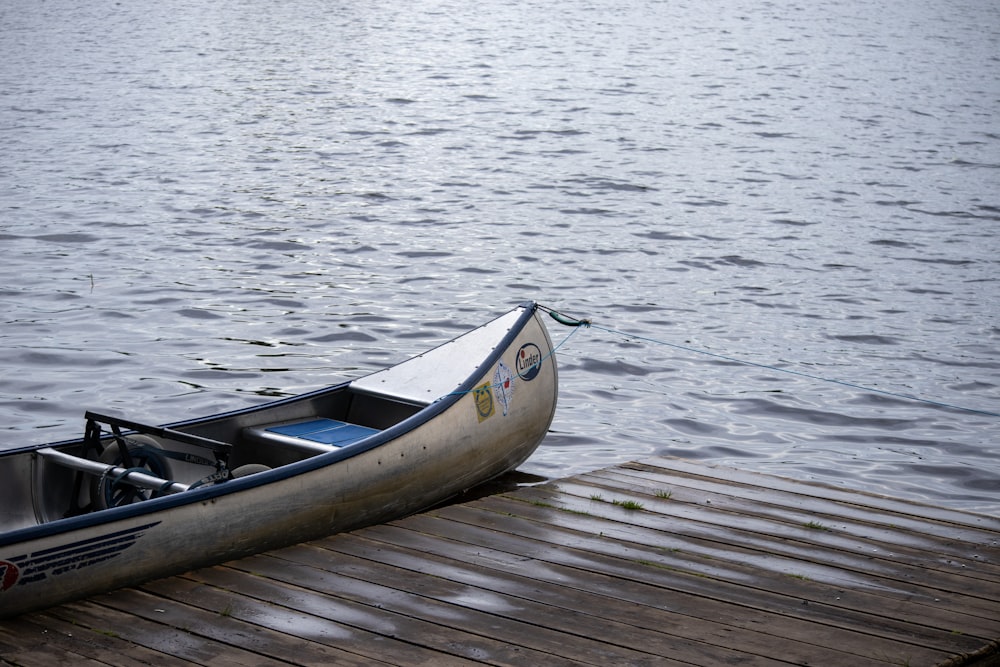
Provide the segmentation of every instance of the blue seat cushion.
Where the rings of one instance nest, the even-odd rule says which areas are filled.
[[[266,431],[281,435],[299,438],[337,447],[343,447],[378,432],[379,430],[331,419],[321,418],[303,422],[267,427]]]

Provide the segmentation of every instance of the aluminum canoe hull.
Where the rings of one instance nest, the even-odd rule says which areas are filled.
[[[415,413],[349,446],[309,457],[248,476],[144,501],[18,528],[0,536],[0,617],[7,617],[200,567],[405,516],[431,506],[520,465],[541,442],[553,418],[559,385],[551,342],[535,304],[524,304],[479,329],[401,364],[342,385],[294,399],[175,425],[178,430],[234,440],[234,456],[241,446],[239,434],[249,426],[310,416],[323,401],[323,391],[358,391],[407,398],[433,395]],[[43,470],[47,465],[37,453],[21,451],[7,463],[10,471],[20,470],[31,460],[32,494],[45,494]]]

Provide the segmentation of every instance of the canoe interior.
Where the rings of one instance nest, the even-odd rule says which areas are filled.
[[[263,426],[278,427],[322,418],[347,425],[366,427],[357,431],[363,437],[387,429],[418,413],[425,405],[353,390],[350,383],[276,406],[178,427],[176,431],[230,444],[226,469],[236,471],[249,464],[275,468],[358,442],[360,437],[336,444],[326,444],[301,438],[270,437]],[[0,529],[5,532],[93,511],[96,475],[84,472],[32,451],[0,458],[0,476],[5,482],[0,493]],[[170,437],[145,434],[138,438],[134,430],[123,431],[123,438],[131,451],[137,446],[153,450],[161,467],[157,476],[189,487],[215,473],[217,460],[210,448],[178,441]],[[101,454],[82,439],[52,447],[58,451],[84,460],[101,461]],[[109,452],[115,452],[119,446],[105,424],[99,444]],[[146,494],[157,495],[156,489],[148,489]],[[109,464],[112,455],[108,452],[104,461]]]

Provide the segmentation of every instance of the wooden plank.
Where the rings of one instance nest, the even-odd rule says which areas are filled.
[[[655,472],[622,467],[580,475],[576,479],[597,484],[605,483],[655,496],[659,492],[668,491],[674,501],[711,504],[714,508],[764,517],[800,528],[814,522],[829,529],[873,543],[871,547],[858,547],[869,553],[879,546],[896,560],[914,555],[920,565],[948,571],[962,569],[966,575],[993,581],[1000,580],[1000,563],[996,563],[997,554],[980,546],[991,539],[989,534],[983,535],[981,541],[971,542],[952,537],[947,540],[931,537],[922,529],[925,524],[919,520],[826,501],[810,502],[798,496],[765,488],[726,484],[715,480],[705,480],[684,476],[669,476],[670,489],[663,489],[665,480],[662,470]],[[932,562],[927,560],[928,555],[937,556]]]
[[[113,628],[119,639],[167,654],[188,662],[216,667],[241,667],[247,665],[261,665],[272,666],[294,664],[287,661],[275,659],[244,648],[262,644],[254,635],[253,630],[226,622],[226,618],[216,614],[207,614],[164,598],[156,598],[135,589],[123,589],[85,601],[57,607],[51,610],[65,620],[90,629]]]
[[[861,554],[830,550],[817,543],[824,531],[801,526],[794,531],[775,531],[769,522],[759,518],[743,516],[736,520],[723,513],[690,504],[648,498],[621,492],[614,498],[594,499],[608,494],[603,488],[572,480],[527,490],[520,498],[551,504],[567,511],[586,513],[610,519],[627,512],[613,502],[640,502],[646,511],[631,513],[628,525],[667,532],[674,536],[696,537],[711,541],[759,567],[824,581],[831,584],[865,587],[875,594],[900,599],[913,598],[915,589],[924,603],[932,605],[941,598],[941,593],[957,593],[967,596],[963,601],[963,607],[974,609],[988,618],[1000,618],[1000,608],[977,581],[973,587],[969,579],[957,574],[936,573],[928,585],[926,571],[921,568]]]
[[[25,617],[11,620],[0,625],[0,665],[18,665],[24,667],[49,667],[54,664],[78,664],[87,667],[105,667],[114,663],[94,659],[86,655],[86,645],[83,651],[74,650],[78,644],[86,644],[89,638],[85,637],[75,642],[67,641],[72,635],[49,631],[49,629],[36,623],[30,618]]]
[[[693,462],[689,460],[660,457],[652,457],[641,461],[622,464],[627,468],[657,467],[670,475],[685,474],[706,479],[714,479],[737,485],[763,488],[876,510],[880,512],[897,514],[901,517],[918,517],[926,526],[927,531],[934,531],[936,523],[984,530],[994,534],[1000,531],[1000,518],[887,497],[855,490],[834,487],[816,482],[795,480],[772,475],[746,471],[731,467]]]
[[[331,560],[329,554],[311,545],[302,545],[274,552],[277,557],[253,558],[242,564],[260,574],[280,580],[293,577],[298,586],[377,606],[381,611],[420,620],[422,629],[420,633],[402,634],[405,628],[397,625],[395,632],[406,640],[428,643],[435,642],[442,648],[454,643],[480,645],[473,657],[480,658],[488,656],[491,663],[503,659],[503,664],[595,664],[646,664],[653,656],[647,653],[600,642],[583,636],[569,637],[515,618],[505,623],[497,615],[470,609],[457,609],[444,598],[415,594],[399,586],[399,581],[374,584],[368,577],[354,578],[343,568],[326,569],[323,565]]]
[[[4,651],[2,664],[16,665],[20,667],[50,667],[54,665],[63,665],[67,664],[78,665],[82,667],[108,667],[111,663],[98,662],[87,658],[79,654],[61,649],[47,644],[39,644],[26,649],[17,649],[9,651]]]
[[[20,667],[64,662],[85,665],[284,665],[293,664],[519,665],[886,664],[987,664],[1000,661],[1000,520],[831,487],[664,458],[654,458],[447,507],[397,521],[165,579],[0,623],[0,664]]]
[[[807,495],[817,488],[826,488],[811,484],[802,484],[798,491],[772,489],[764,486],[755,487],[683,474],[675,475],[670,471],[643,465],[646,470],[636,470],[633,463],[626,467],[593,473],[598,476],[612,478],[645,477],[650,484],[669,482],[680,490],[688,488],[688,495],[693,502],[745,502],[744,506],[757,513],[801,511],[804,515],[814,514],[825,524],[843,523],[846,527],[855,528],[857,535],[884,539],[888,544],[915,548],[929,554],[939,551],[946,570],[974,566],[992,578],[997,572],[1000,561],[998,532],[978,526],[972,529],[964,525],[920,518],[916,513],[924,506],[912,506],[907,516],[896,511],[888,512],[855,504],[828,500]],[[761,475],[761,483],[771,483],[771,478]],[[719,493],[719,499],[712,500],[712,493]]]
[[[989,548],[983,545],[969,546],[980,559],[943,556],[935,543],[929,543],[922,549],[890,543],[864,535],[853,534],[855,527],[845,523],[814,522],[818,515],[808,521],[789,520],[789,516],[806,519],[811,516],[785,512],[777,517],[767,509],[760,511],[716,493],[707,496],[700,491],[695,499],[679,492],[684,488],[674,487],[678,492],[667,501],[654,495],[655,489],[614,478],[583,475],[578,482],[559,483],[557,487],[561,492],[578,495],[597,491],[605,493],[623,493],[641,503],[646,511],[675,517],[700,518],[702,522],[726,528],[735,525],[763,536],[779,539],[790,547],[800,544],[826,562],[836,559],[839,566],[870,572],[892,570],[897,577],[907,578],[919,575],[926,579],[933,579],[936,587],[988,600],[988,608],[995,608],[990,590],[1000,596],[1000,570],[984,560],[993,557]],[[706,512],[702,506],[705,502],[711,504],[712,512]]]
[[[662,608],[680,592],[691,594],[684,612],[709,619],[716,610],[711,607],[703,608],[703,601],[730,604],[732,613],[757,617],[761,610],[789,618],[804,619],[854,632],[863,647],[870,637],[878,637],[898,643],[912,653],[928,647],[936,657],[943,657],[942,649],[935,649],[935,642],[978,648],[984,642],[981,638],[962,636],[956,639],[950,629],[924,632],[931,638],[914,637],[913,624],[880,613],[862,613],[842,606],[839,597],[853,597],[848,591],[820,585],[820,591],[813,582],[788,578],[787,586],[799,594],[780,594],[752,586],[753,568],[743,580],[727,582],[657,564],[658,550],[634,550],[624,555],[616,553],[604,554],[603,550],[618,551],[619,543],[597,534],[574,533],[569,540],[554,538],[552,528],[532,529],[534,536],[528,537],[500,532],[487,513],[478,512],[465,523],[456,520],[455,511],[472,512],[474,507],[447,507],[445,521],[429,514],[407,519],[405,530],[394,525],[365,530],[365,537],[382,539],[388,531],[406,530],[407,535],[394,534],[388,541],[394,544],[404,541],[416,550],[434,549],[439,536],[454,540],[443,548],[453,550],[455,557],[469,560],[478,558],[515,572],[556,583],[572,582],[594,592],[623,599],[651,608]],[[772,627],[771,631],[779,635],[781,630]]]
[[[592,582],[581,582],[577,573],[568,569],[552,578],[520,573],[493,558],[486,550],[476,547],[467,552],[447,539],[428,538],[426,534],[416,534],[416,548],[403,546],[413,536],[410,531],[397,531],[390,542],[376,541],[367,536],[353,535],[324,541],[322,546],[330,550],[392,565],[417,575],[427,575],[469,585],[489,599],[490,592],[542,601],[556,608],[555,614],[584,612],[599,620],[660,632],[678,639],[666,639],[672,655],[686,658],[680,649],[687,639],[724,647],[732,647],[751,656],[767,656],[773,654],[779,634],[775,629],[786,628],[797,642],[782,644],[782,658],[801,664],[835,664],[849,660],[854,664],[866,665],[868,658],[851,651],[856,634],[772,614],[761,614],[751,619],[742,608],[734,613],[732,606],[681,593],[671,594],[668,601],[660,590],[646,591],[658,606],[638,602],[620,589],[621,581],[611,580],[600,586],[601,575],[587,576]],[[898,648],[891,641],[866,645],[866,651]]]
[[[322,643],[346,654],[331,661],[339,665],[349,663],[372,664],[378,660],[392,664],[425,664],[445,667],[467,664],[466,660],[401,639],[400,622],[379,610],[375,600],[369,605],[360,605],[333,597],[324,591],[304,589],[296,584],[288,584],[266,576],[258,569],[249,577],[246,571],[222,566],[198,570],[185,576],[186,582],[181,587],[172,582],[163,582],[163,590],[173,598],[182,598],[189,603],[209,608],[220,603],[228,604],[231,615],[245,621],[278,630],[296,639]]]
[[[411,568],[400,568],[374,560],[314,547],[281,552],[295,561],[338,572],[355,570],[362,580],[377,581],[408,593],[435,600],[443,600],[456,607],[465,627],[469,627],[468,619],[481,615],[489,624],[489,632],[508,643],[528,647],[523,625],[528,624],[534,637],[547,629],[559,633],[560,653],[574,661],[603,664],[639,664],[650,661],[650,653],[661,665],[670,655],[687,659],[695,654],[700,664],[721,664],[739,658],[744,665],[761,664],[742,650],[736,651],[688,639],[676,634],[666,634],[662,629],[625,623],[595,613],[586,603],[594,601],[575,598],[569,590],[563,604],[556,606],[537,600],[537,591],[529,597],[509,595],[492,587],[469,586],[446,577],[414,576],[414,572],[424,573],[425,559],[415,552]],[[595,645],[594,638],[600,638],[600,646]]]
[[[52,614],[42,612],[0,623],[0,656],[9,655],[10,659],[25,665],[34,663],[39,658],[44,665],[59,664],[84,664],[88,661],[119,667],[155,664],[159,667],[180,667],[189,663],[165,654],[128,642],[121,641],[118,633],[109,628],[100,631],[67,622]],[[21,648],[14,653],[4,640],[4,635],[10,635],[13,644]],[[53,652],[62,652],[65,656],[57,660],[53,658]]]
[[[280,606],[254,598],[230,588],[224,589],[204,584],[188,575],[183,577],[152,582],[142,587],[144,592],[207,612],[210,618],[216,615],[235,621],[245,628],[252,629],[255,645],[251,647],[258,653],[285,660],[292,656],[297,664],[334,664],[348,666],[373,664],[374,656],[363,656],[340,647],[331,646],[347,638],[352,633],[334,623],[308,616]],[[223,641],[241,646],[247,646],[240,636],[230,639],[229,628],[225,628],[213,636]],[[256,584],[255,577],[241,577],[242,586],[251,587]],[[229,625],[229,621],[220,621],[220,625]],[[257,647],[256,643],[264,644],[263,649]]]
[[[211,572],[213,583],[243,586],[249,572],[265,586],[284,588],[280,601],[321,617],[326,615],[385,638],[439,652],[443,662],[453,659],[478,660],[488,658],[494,664],[514,665],[520,660],[539,660],[558,665],[570,664],[546,653],[520,650],[496,639],[466,631],[464,627],[454,631],[435,623],[400,612],[393,603],[393,591],[382,586],[383,597],[373,598],[348,594],[337,596],[337,584],[342,582],[340,573],[319,571],[271,556],[258,556],[231,563],[230,572],[202,570],[192,574],[202,575]],[[232,582],[226,582],[219,577],[232,577]],[[362,582],[362,587],[366,584],[377,589],[378,585]]]
[[[752,552],[742,553],[738,547],[716,544],[716,549],[705,554],[704,566],[692,572],[701,580],[712,580],[709,586],[717,586],[716,581],[727,581],[738,588],[726,593],[738,597],[742,588],[758,596],[761,592],[777,592],[799,603],[803,600],[820,603],[828,603],[838,598],[837,606],[850,605],[852,600],[861,600],[852,608],[861,613],[871,609],[884,610],[896,618],[910,610],[909,616],[916,622],[934,614],[935,610],[912,600],[919,591],[912,591],[896,600],[882,598],[879,588],[872,591],[852,589],[842,581],[828,582],[797,576],[800,570],[791,569],[786,572],[765,560],[768,567],[763,570]],[[691,563],[698,564],[698,560],[690,558],[692,543],[680,539],[664,544],[664,540],[672,539],[676,526],[670,526],[668,532],[645,529],[642,543],[628,543],[628,539],[636,540],[634,527],[626,526],[624,535],[613,533],[621,524],[603,518],[593,527],[593,531],[574,535],[564,542],[562,538],[556,543],[578,549],[585,553],[602,553],[614,557],[626,556],[631,562],[654,562],[659,570],[682,571]],[[590,519],[587,515],[574,512],[560,512],[547,508],[546,523],[559,520],[560,515],[568,515],[568,525],[579,526],[579,521]],[[477,515],[469,519],[470,523],[495,529],[488,517]],[[454,513],[471,511],[470,507],[448,508],[450,519],[455,518]],[[988,628],[994,632],[997,624],[989,622]],[[634,514],[618,508],[612,508],[622,514]],[[514,505],[511,512],[526,511]],[[551,531],[545,530],[544,537],[552,537]],[[976,616],[966,620],[977,621]],[[775,590],[767,591],[767,585]]]

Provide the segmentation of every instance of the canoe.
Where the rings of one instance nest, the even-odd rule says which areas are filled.
[[[425,509],[518,466],[535,450],[550,426],[557,399],[557,373],[552,344],[536,304],[528,302],[463,335],[397,365],[317,391],[227,413],[163,425],[148,425],[125,416],[86,412],[83,438],[0,451],[0,617],[7,617],[255,553],[398,518]]]

